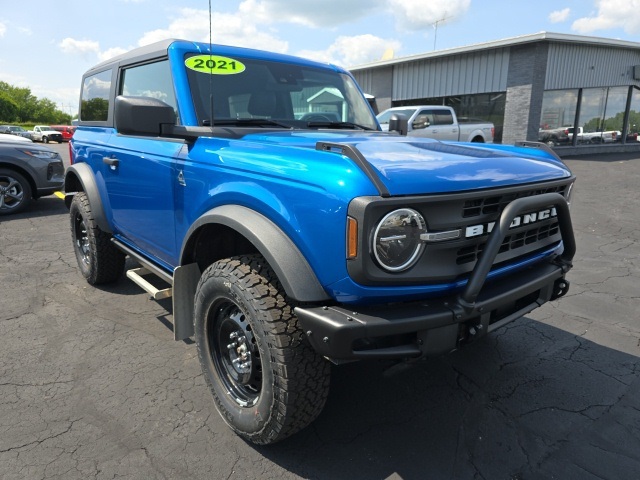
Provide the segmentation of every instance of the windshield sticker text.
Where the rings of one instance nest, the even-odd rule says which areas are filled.
[[[228,75],[241,73],[245,70],[245,66],[241,61],[226,57],[211,55],[196,55],[185,60],[185,66],[190,69],[199,72],[215,75]]]

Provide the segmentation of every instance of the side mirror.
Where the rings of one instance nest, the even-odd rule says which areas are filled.
[[[393,114],[389,119],[389,131],[396,131],[401,135],[406,136],[408,131],[408,120],[406,116],[402,114]]]
[[[426,115],[418,115],[415,119],[412,124],[412,128],[415,130],[416,129],[422,129],[426,128],[430,126],[430,122],[428,116]]]
[[[115,100],[115,122],[116,128],[119,133],[134,135],[141,135],[160,136],[162,133],[163,124],[175,125],[177,121],[176,113],[171,106],[160,100],[148,97],[128,96],[119,95]]]

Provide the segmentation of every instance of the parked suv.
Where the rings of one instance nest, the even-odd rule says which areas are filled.
[[[391,119],[389,132],[382,132],[368,102],[350,72],[335,66],[268,52],[170,39],[129,52],[91,68],[82,78],[79,125],[70,143],[72,165],[66,170],[65,187],[73,247],[81,274],[93,285],[120,280],[127,256],[141,265],[126,274],[155,298],[173,297],[173,326],[175,339],[194,337],[204,377],[223,420],[246,439],[259,444],[274,443],[302,429],[318,416],[328,395],[330,364],[372,359],[407,361],[448,353],[564,294],[575,248],[568,203],[575,177],[545,145],[525,143],[520,146],[442,142],[392,133],[407,131],[406,119]],[[167,289],[143,278],[150,275],[166,280]]]
[[[62,190],[64,177],[64,168],[62,160],[58,153],[47,147],[30,143],[0,142],[0,216],[19,212],[26,208],[32,200]]]

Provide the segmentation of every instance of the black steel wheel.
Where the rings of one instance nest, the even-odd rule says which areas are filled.
[[[70,225],[74,250],[80,271],[87,281],[93,285],[113,282],[120,278],[124,272],[125,256],[121,251],[114,247],[110,240],[111,236],[100,229],[94,219],[88,198],[84,192],[79,192],[74,196],[70,208]]]
[[[20,174],[12,170],[6,169],[0,169],[0,215],[6,215],[16,213],[25,209],[31,200],[32,192],[29,182]]]
[[[218,261],[206,269],[201,278],[196,291],[194,325],[199,358],[206,381],[213,395],[216,406],[224,421],[241,436],[256,444],[272,444],[301,430],[313,421],[321,411],[328,395],[330,366],[308,344],[278,280],[264,258],[256,254]]]

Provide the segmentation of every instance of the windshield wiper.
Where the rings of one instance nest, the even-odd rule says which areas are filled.
[[[344,129],[351,129],[372,130],[376,129],[369,127],[350,122],[322,121],[311,121],[306,123],[308,127],[324,127]]]
[[[293,127],[291,125],[284,123],[268,119],[264,119],[256,118],[250,119],[242,118],[240,119],[218,119],[214,120],[214,125],[217,126],[225,125],[244,126],[257,126],[261,127],[274,126],[287,129],[292,129]]]

